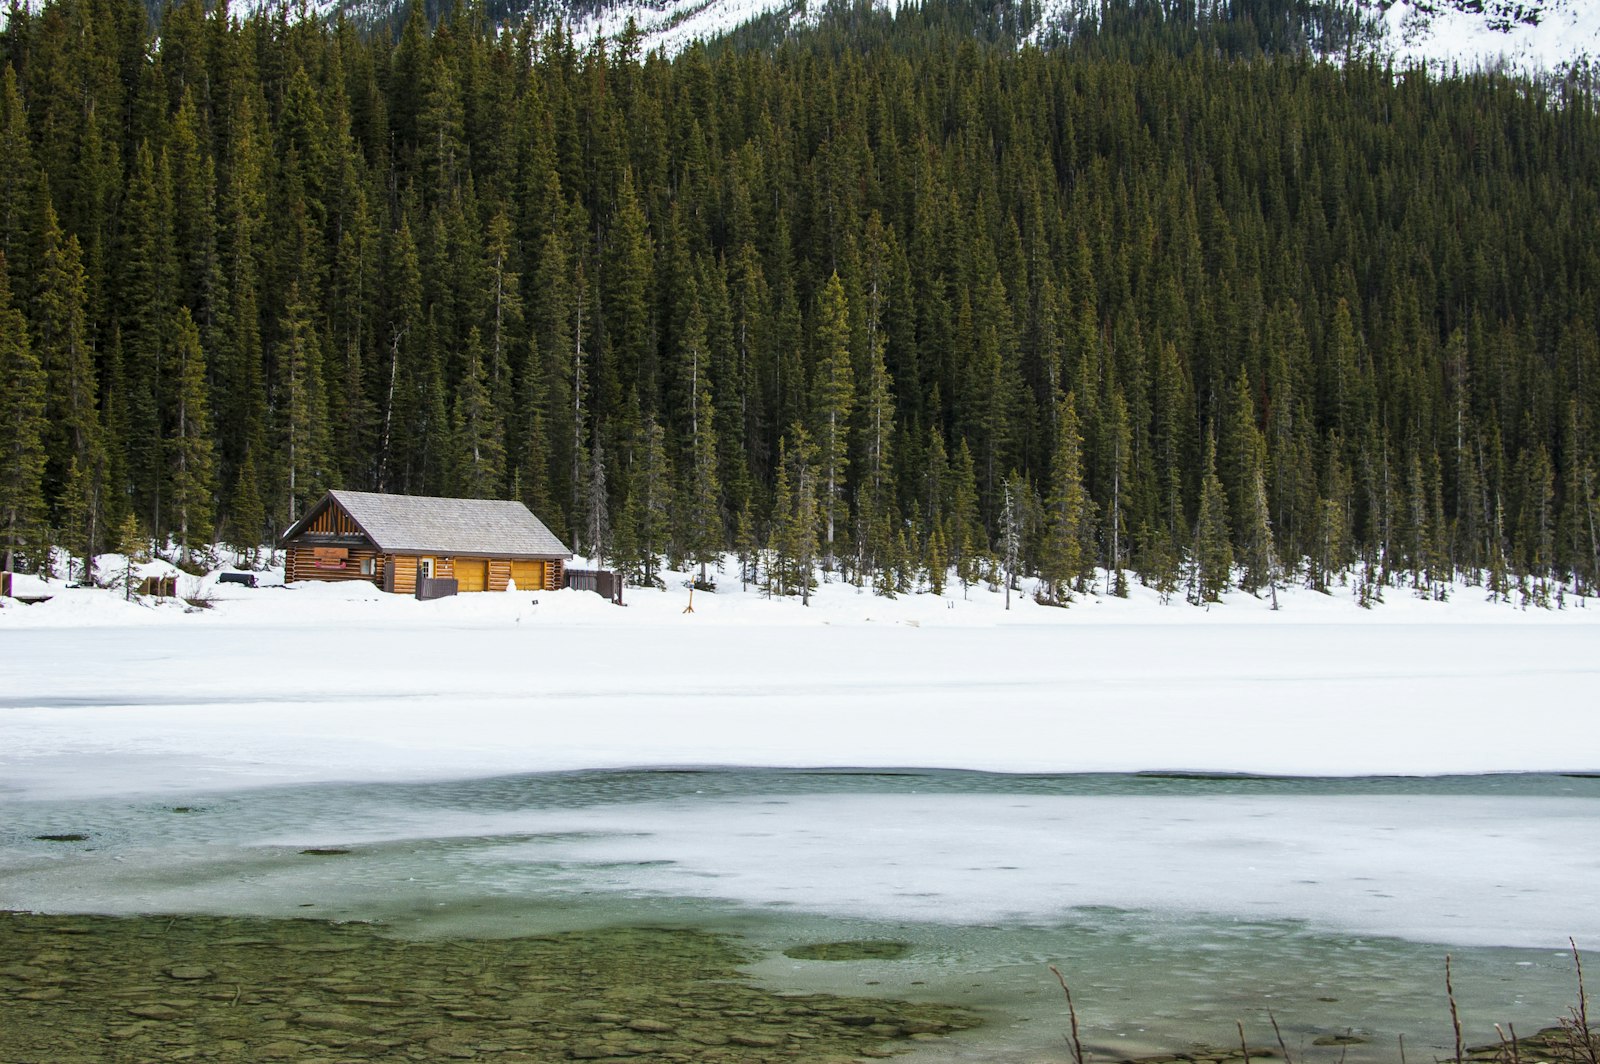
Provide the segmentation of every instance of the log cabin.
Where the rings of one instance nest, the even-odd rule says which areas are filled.
[[[414,594],[419,578],[455,579],[459,591],[502,591],[513,585],[518,590],[554,590],[563,586],[563,569],[573,554],[523,503],[514,501],[439,498],[332,489],[279,539],[287,554],[285,580],[365,580],[390,593]]]

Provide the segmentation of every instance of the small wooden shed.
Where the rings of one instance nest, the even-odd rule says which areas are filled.
[[[513,581],[517,590],[554,590],[563,587],[563,570],[573,554],[523,503],[513,501],[441,498],[334,490],[307,511],[281,538],[280,545],[287,553],[285,580],[364,580],[392,593],[414,594],[418,578],[455,579],[459,591],[504,591]]]

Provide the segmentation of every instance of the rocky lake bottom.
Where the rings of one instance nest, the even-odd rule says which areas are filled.
[[[0,1062],[490,1060],[857,1061],[904,1053],[908,1064],[1064,1064],[1072,1060],[1067,1011],[1052,965],[1070,980],[1090,1060],[1218,1064],[1288,1057],[1299,1064],[1399,1064],[1455,1059],[1442,968],[1451,954],[1467,1046],[1493,1041],[1497,1022],[1523,1036],[1561,1020],[1576,998],[1570,934],[1585,951],[1595,943],[1591,859],[1600,781],[1564,776],[1319,780],[1153,776],[1025,777],[964,773],[727,771],[550,774],[408,785],[335,784],[130,798],[0,800]],[[1514,1063],[1592,1058],[1532,1037],[1478,1055]]]
[[[739,973],[746,954],[726,936],[674,928],[631,928],[568,932],[538,937],[409,941],[390,937],[376,924],[188,915],[128,917],[49,915],[9,912],[0,915],[0,989],[8,1004],[0,1032],[0,1059],[12,1064],[172,1061],[250,1061],[329,1062],[482,1060],[503,1062],[640,1061],[760,1064],[792,1060],[830,1064],[885,1058],[982,1024],[978,1013],[958,1007],[823,994],[779,994],[754,986]],[[1592,1062],[1600,1032],[1584,1039],[1575,1008],[1564,1023],[1495,1044],[1467,1048],[1463,1060],[1482,1063]],[[1296,1059],[1287,1046],[1242,1042],[1235,1046],[1190,1045],[1181,1051],[1128,1059],[1128,1064],[1243,1064]],[[866,940],[797,946],[793,955],[843,961],[895,956],[901,944]],[[1361,1037],[1319,1040],[1316,1059],[1339,1060]],[[1063,1045],[1058,1059],[1073,1060],[1071,1045]]]
[[[751,986],[739,976],[740,950],[724,938],[697,931],[647,928],[576,932],[527,938],[417,942],[389,938],[373,925],[195,916],[113,917],[6,914],[0,921],[0,994],[8,1003],[0,1034],[0,1059],[13,1064],[119,1061],[552,1061],[644,1059],[667,1062],[843,1061],[891,1056],[900,1048],[978,1024],[977,1015],[959,1008],[819,995],[780,995]]]

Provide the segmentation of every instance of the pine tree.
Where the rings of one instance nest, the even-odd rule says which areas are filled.
[[[113,281],[119,304],[118,322],[122,341],[122,424],[113,426],[125,453],[132,505],[147,518],[148,530],[158,539],[166,529],[162,504],[166,489],[163,413],[169,409],[168,357],[173,348],[170,330],[176,318],[170,183],[164,154],[157,158],[148,144],[142,144],[137,152],[127,195],[124,201],[118,276]]]
[[[1222,593],[1231,585],[1232,569],[1234,559],[1227,516],[1227,496],[1216,470],[1216,446],[1209,434],[1205,444],[1204,470],[1198,515],[1196,521],[1194,550],[1192,560],[1191,599],[1197,604],[1218,602]]]
[[[717,452],[718,448],[709,374],[700,377],[694,400],[695,412],[687,479],[682,495],[684,514],[684,552],[688,559],[700,567],[699,584],[709,588],[707,565],[718,559],[725,540]]]
[[[1518,537],[1524,554],[1520,568],[1527,576],[1532,588],[1531,599],[1540,607],[1549,606],[1549,585],[1554,569],[1556,519],[1554,477],[1548,453],[1540,446],[1524,454],[1519,464],[1522,468],[1520,479],[1522,490]]]
[[[232,540],[237,556],[241,551],[247,563],[254,565],[258,560],[258,548],[266,529],[267,514],[260,490],[253,450],[247,448],[236,472],[230,514]]]
[[[858,570],[883,568],[880,553],[890,548],[889,540],[896,534],[898,524],[894,497],[893,438],[895,427],[893,384],[884,361],[882,336],[873,345],[872,356],[860,405],[861,423],[858,435],[862,463],[857,508],[860,531],[858,535]]]
[[[1184,375],[1177,350],[1171,342],[1165,342],[1159,347],[1155,388],[1155,405],[1152,443],[1156,453],[1160,523],[1170,542],[1175,544],[1186,542],[1185,503],[1185,475],[1191,464],[1190,412],[1194,406],[1191,389]]]
[[[634,385],[642,395],[653,396],[659,384],[650,327],[649,296],[653,278],[653,253],[647,219],[636,194],[632,173],[625,170],[621,176],[613,222],[607,241],[603,291],[610,355],[623,386]]]
[[[607,459],[601,427],[596,423],[592,444],[586,451],[582,500],[584,505],[582,513],[584,551],[600,563],[614,554],[610,522],[610,504],[607,471]]]
[[[939,526],[935,524],[928,532],[924,567],[927,576],[929,592],[934,595],[942,597],[948,573],[948,557],[943,534]]]
[[[780,440],[772,497],[772,509],[769,517],[765,572],[763,589],[768,596],[784,597],[788,595],[796,579],[796,560],[789,552],[792,538],[788,524],[795,505],[794,493],[790,481],[786,438]]]
[[[303,300],[297,284],[292,286],[287,298],[283,340],[279,346],[280,390],[278,405],[278,448],[282,458],[283,485],[279,511],[283,516],[285,527],[295,520],[308,502],[327,487],[327,429],[326,398],[323,384],[321,343],[311,318],[311,308]]]
[[[1278,576],[1276,555],[1266,488],[1266,474],[1260,462],[1250,464],[1245,473],[1246,481],[1240,500],[1241,510],[1238,515],[1237,558],[1241,566],[1240,587],[1254,594],[1265,587],[1274,588]]]
[[[550,469],[552,454],[547,428],[551,409],[558,406],[557,397],[550,395],[549,371],[536,338],[529,337],[518,375],[516,412],[518,425],[511,482],[511,494],[547,523],[557,522],[549,488]]]
[[[210,537],[215,503],[213,440],[210,424],[206,362],[198,330],[186,307],[180,307],[171,330],[176,342],[175,353],[176,368],[174,419],[167,444],[171,485],[171,504],[176,523],[177,538],[184,562],[188,564],[192,550]]]
[[[260,270],[257,235],[266,225],[261,155],[252,129],[255,111],[247,96],[230,117],[232,135],[226,159],[223,201],[218,231],[218,244],[227,293],[226,308],[218,329],[222,336],[210,362],[215,379],[216,421],[223,478],[239,484],[238,469],[247,450],[260,455],[267,453],[267,398],[260,304]],[[369,464],[374,459],[371,451],[362,456]]]
[[[1125,496],[1132,487],[1130,475],[1133,458],[1132,428],[1127,404],[1121,389],[1117,388],[1113,393],[1102,423],[1102,430],[1105,438],[1100,450],[1107,472],[1102,481],[1109,482],[1109,491],[1104,511],[1111,593],[1119,597],[1127,597],[1128,590],[1123,568],[1124,551],[1126,547],[1126,511]]]
[[[1269,517],[1269,508],[1264,471],[1258,466],[1250,472],[1251,481],[1242,536],[1241,554],[1243,559],[1242,588],[1253,593],[1265,586],[1269,591],[1274,610],[1277,608],[1277,585],[1279,578],[1279,567]]]
[[[780,443],[780,471],[774,494],[774,509],[771,523],[774,583],[778,595],[800,594],[803,604],[809,605],[817,556],[819,512],[818,501],[819,470],[816,464],[818,449],[803,426],[797,423]]]
[[[17,72],[11,62],[6,62],[0,84],[0,255],[5,258],[11,275],[8,282],[18,291],[26,291],[25,279],[31,276],[34,266],[34,234],[37,221],[31,214],[39,205],[43,179],[36,161],[28,125],[28,111],[21,94]]]
[[[416,442],[410,437],[420,414],[420,397],[417,393],[422,359],[424,317],[421,275],[417,248],[408,223],[404,217],[389,239],[382,280],[384,295],[383,323],[380,334],[386,364],[381,375],[382,385],[376,479],[378,491],[403,490],[408,486],[410,453]]]
[[[202,332],[202,343],[208,347],[216,341],[215,330],[222,310],[223,282],[217,242],[217,199],[214,161],[200,143],[199,117],[192,92],[186,88],[172,127],[171,151],[174,260],[178,299],[189,308]]]
[[[1331,578],[1346,569],[1351,562],[1349,549],[1350,537],[1350,522],[1348,508],[1351,491],[1349,478],[1339,457],[1341,447],[1335,435],[1329,441],[1325,490],[1318,504],[1314,551],[1311,561],[1311,585],[1316,591],[1329,592]]]
[[[1275,551],[1265,487],[1266,444],[1256,425],[1253,395],[1247,374],[1241,369],[1231,394],[1227,424],[1229,478],[1223,481],[1227,485],[1238,559],[1241,565],[1241,587],[1253,594],[1275,581]]]
[[[1168,604],[1181,582],[1181,556],[1164,526],[1146,530],[1144,541],[1139,551],[1142,562],[1141,579],[1147,586],[1156,591],[1162,604]]]
[[[759,553],[759,541],[756,533],[754,517],[748,498],[737,515],[735,527],[734,547],[739,563],[741,591],[747,591],[750,583],[757,579],[757,560]]]
[[[136,567],[147,559],[148,540],[144,534],[135,515],[131,511],[126,513],[118,529],[116,550],[123,556],[123,565],[119,580],[126,599],[131,599],[134,589],[139,583]]]
[[[39,558],[44,512],[43,479],[45,467],[46,375],[30,344],[25,318],[12,303],[11,287],[4,254],[0,252],[0,379],[6,382],[5,400],[0,405],[0,548],[3,552],[3,571],[14,572],[17,553],[25,551]]]
[[[464,106],[457,73],[451,61],[440,54],[431,63],[420,87],[424,97],[417,118],[417,153],[419,176],[423,178],[422,186],[440,199],[449,200],[458,196],[467,159]]]
[[[1090,562],[1085,556],[1084,546],[1088,536],[1091,503],[1083,485],[1082,466],[1082,439],[1074,393],[1069,392],[1059,403],[1056,416],[1057,436],[1050,469],[1049,491],[1046,497],[1044,535],[1039,558],[1039,567],[1044,601],[1051,605],[1065,605],[1071,598],[1071,587],[1081,582]]]
[[[38,355],[46,376],[47,463],[44,480],[46,496],[55,499],[58,526],[70,542],[79,545],[84,561],[84,581],[90,582],[99,513],[99,487],[104,474],[103,442],[98,407],[98,380],[89,338],[89,311],[87,286],[78,239],[61,233],[53,208],[47,208],[44,223],[44,248],[36,296],[34,322]]]
[[[1005,608],[1009,610],[1012,591],[1016,585],[1023,557],[1024,543],[1028,528],[1026,495],[1028,490],[1020,475],[1013,471],[1005,479],[1002,491],[1002,506],[1000,518],[1000,562],[1005,592]]]
[[[505,462],[504,430],[501,415],[490,391],[488,370],[484,363],[482,340],[477,326],[472,326],[467,343],[467,362],[457,388],[452,413],[455,459],[455,471],[452,491],[468,498],[500,498]]]
[[[1563,487],[1559,524],[1558,547],[1566,556],[1565,570],[1571,575],[1574,593],[1581,596],[1589,593],[1600,573],[1600,514],[1594,488],[1596,481],[1593,462],[1583,443],[1585,436],[1580,430],[1578,400],[1569,398],[1563,431],[1563,448],[1565,459],[1562,479]]]
[[[962,583],[964,596],[971,585],[978,581],[987,552],[987,544],[978,517],[976,476],[972,454],[963,437],[956,452],[956,458],[950,470],[951,481],[949,522],[951,529],[950,541],[958,576]]]
[[[850,351],[849,306],[838,274],[834,273],[824,287],[819,303],[816,333],[817,364],[813,423],[819,474],[819,498],[825,532],[823,562],[824,573],[836,568],[836,529],[845,519],[843,500],[844,482],[849,465],[848,448],[848,427],[855,400],[853,371]]]
[[[488,335],[487,366],[488,384],[494,396],[510,396],[511,392],[508,369],[512,338],[521,327],[524,316],[520,274],[512,268],[513,232],[510,218],[503,206],[489,222],[485,248],[487,272],[489,278],[487,323]],[[500,414],[503,422],[506,412],[503,408]]]
[[[660,586],[661,582],[657,572],[660,557],[665,551],[669,532],[668,509],[671,493],[670,467],[666,451],[665,432],[652,416],[646,416],[635,451],[639,456],[630,487],[628,506],[637,546],[637,556],[632,560],[640,581],[645,584]]]

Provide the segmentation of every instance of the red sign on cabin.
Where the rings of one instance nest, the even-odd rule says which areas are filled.
[[[317,568],[330,569],[341,569],[346,567],[348,556],[348,548],[319,547],[314,549],[315,564]]]

